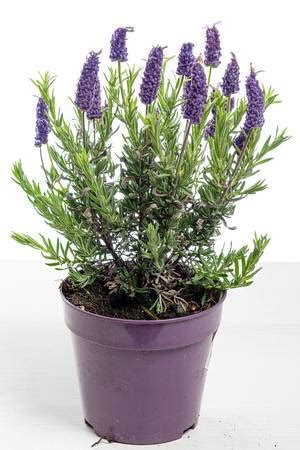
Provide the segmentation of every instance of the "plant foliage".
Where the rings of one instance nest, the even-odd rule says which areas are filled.
[[[120,292],[133,299],[151,298],[153,311],[160,313],[173,303],[186,307],[184,292],[188,289],[225,290],[249,285],[257,271],[257,263],[270,239],[266,236],[255,236],[251,250],[247,245],[237,250],[231,248],[215,251],[215,241],[234,213],[238,202],[265,189],[267,184],[260,176],[260,169],[271,160],[273,153],[287,138],[286,131],[279,131],[262,141],[260,128],[252,130],[242,151],[233,144],[240,130],[247,110],[247,100],[241,97],[231,111],[227,99],[220,90],[214,88],[206,104],[200,123],[192,125],[183,146],[185,123],[181,114],[184,77],[173,77],[168,74],[169,59],[165,59],[159,92],[155,101],[145,109],[140,103],[137,93],[140,81],[139,68],[117,64],[117,68],[109,68],[105,78],[105,105],[100,119],[84,122],[84,113],[73,104],[75,120],[70,123],[57,105],[53,89],[54,78],[47,73],[32,81],[48,108],[48,117],[53,137],[52,141],[40,149],[44,181],[31,180],[25,173],[20,160],[13,165],[13,179],[22,189],[35,210],[58,235],[55,241],[43,235],[35,237],[13,232],[12,237],[20,243],[40,251],[49,265],[59,269],[68,269],[71,281],[83,287],[93,283],[108,266],[115,268],[114,278],[107,281],[108,290]],[[266,109],[278,102],[276,93],[271,88],[263,90]],[[205,140],[204,136],[213,108],[216,116],[214,135]]]

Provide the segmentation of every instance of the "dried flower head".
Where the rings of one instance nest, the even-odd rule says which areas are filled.
[[[242,131],[238,136],[235,141],[236,146],[240,149],[244,148],[243,147],[247,137],[251,131],[256,128],[261,128],[264,123],[264,99],[263,94],[256,77],[256,73],[251,66],[251,71],[249,75],[246,80],[246,92],[248,101],[246,119]]]
[[[158,46],[159,47],[153,47],[150,52],[146,65],[144,72],[141,86],[140,91],[140,96],[142,103],[147,104],[151,104],[156,98],[160,83],[161,79],[161,74],[163,59],[163,48]]]
[[[94,91],[95,83],[97,79],[99,67],[99,53],[91,52],[88,57],[86,62],[83,67],[79,81],[77,86],[77,90],[76,94],[75,103],[82,111],[87,111],[90,106]]]
[[[240,71],[238,63],[234,54],[232,54],[232,56],[231,60],[226,69],[223,79],[222,86],[222,90],[224,95],[229,97],[239,91],[239,79]]]
[[[219,32],[215,25],[207,28],[206,33],[205,58],[205,65],[207,66],[211,66],[215,68],[218,67],[221,61],[220,59],[221,57],[221,52],[220,37]]]
[[[190,43],[184,43],[181,48],[180,53],[178,59],[178,64],[176,73],[183,76],[190,77],[192,68],[195,62],[195,58],[193,54],[193,50],[194,44]]]
[[[111,61],[118,61],[123,62],[127,61],[128,57],[128,54],[126,46],[126,42],[127,32],[131,32],[135,30],[131,27],[120,27],[115,30],[112,36],[110,44],[111,44],[110,51],[110,57]]]
[[[202,65],[197,62],[193,66],[191,75],[191,79],[189,83],[186,87],[185,100],[183,108],[183,118],[190,120],[194,124],[199,123],[204,110],[205,105],[207,98],[207,85],[205,73],[203,69]]]
[[[48,135],[50,131],[50,127],[47,114],[48,113],[48,109],[46,104],[44,100],[40,97],[38,100],[36,110],[36,127],[35,146],[39,146],[39,148],[42,144],[46,144],[48,141]]]

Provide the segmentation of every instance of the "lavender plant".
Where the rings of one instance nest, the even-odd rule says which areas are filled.
[[[169,59],[164,56],[165,50],[160,45],[151,49],[144,71],[124,63],[128,58],[126,43],[127,32],[133,28],[118,28],[112,36],[110,54],[113,64],[104,75],[105,84],[101,91],[99,76],[99,53],[91,52],[82,70],[74,101],[75,121],[69,122],[57,106],[53,88],[54,78],[47,73],[33,82],[39,93],[35,144],[40,150],[45,183],[27,178],[20,160],[13,165],[13,177],[23,190],[34,208],[59,235],[53,240],[41,234],[38,238],[18,233],[11,235],[16,241],[40,251],[49,265],[59,269],[68,269],[70,282],[82,288],[101,282],[108,296],[116,295],[139,304],[156,317],[171,308],[186,313],[206,307],[228,289],[249,285],[258,271],[257,264],[270,239],[265,235],[254,237],[252,249],[245,245],[241,249],[225,248],[218,252],[215,247],[216,240],[233,215],[238,202],[265,189],[267,185],[259,176],[261,168],[273,158],[269,155],[288,138],[284,129],[262,140],[262,129],[269,107],[279,102],[272,88],[262,88],[252,66],[246,81],[246,98],[233,99],[240,87],[240,70],[234,54],[220,83],[212,85],[212,72],[221,62],[220,32],[214,26],[206,30],[205,61],[194,56],[192,43],[183,44],[179,55],[176,76],[169,76]],[[122,149],[121,155],[114,150],[115,141]]]

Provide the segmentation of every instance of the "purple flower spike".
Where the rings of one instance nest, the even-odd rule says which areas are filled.
[[[232,58],[226,69],[223,79],[222,86],[222,90],[224,95],[228,97],[238,92],[239,90],[239,80],[240,70],[236,58],[234,54],[232,54]]]
[[[188,99],[191,86],[191,79],[189,79],[185,81],[183,87],[183,100],[181,108],[182,110],[182,114],[184,114],[185,108],[186,103]]]
[[[256,128],[261,128],[264,123],[264,99],[262,91],[257,80],[255,71],[251,67],[251,72],[246,81],[246,92],[248,101],[247,112],[245,122],[242,131],[238,136],[235,141],[236,146],[240,149],[243,149],[247,137],[251,131]]]
[[[210,137],[213,137],[215,133],[216,125],[216,109],[214,106],[212,109],[212,117],[208,123],[208,124],[205,130],[204,136],[206,140]]]
[[[92,98],[90,104],[89,108],[87,111],[87,118],[91,120],[94,119],[101,118],[102,114],[101,109],[100,86],[99,78],[97,77],[94,87],[94,90]]]
[[[161,79],[161,74],[163,59],[163,47],[153,47],[149,55],[144,72],[144,73],[140,90],[140,96],[142,103],[147,105],[152,103],[156,98],[160,83]]]
[[[195,62],[195,58],[193,54],[193,50],[194,44],[190,43],[184,43],[181,48],[178,60],[178,65],[176,73],[183,76],[190,77],[192,68]]]
[[[36,146],[40,147],[42,144],[46,144],[48,141],[48,135],[50,131],[50,127],[47,114],[48,113],[48,109],[46,104],[42,98],[40,97],[37,104],[36,111],[36,127],[35,146]]]
[[[127,61],[128,57],[128,54],[126,46],[126,38],[127,32],[131,32],[135,30],[131,27],[128,27],[124,28],[119,28],[115,30],[112,36],[111,40],[110,57],[111,61],[118,61],[123,62]]]
[[[190,84],[187,86],[187,90],[185,98],[185,102],[183,108],[183,118],[190,120],[194,124],[199,123],[204,110],[205,105],[207,98],[207,86],[206,77],[202,66],[197,62],[192,69]]]
[[[221,61],[220,59],[221,57],[221,52],[220,37],[219,32],[216,27],[215,25],[212,27],[208,27],[206,31],[206,35],[205,56],[205,65],[207,66],[211,66],[215,68],[218,67]]]
[[[99,53],[91,52],[88,57],[86,62],[83,67],[80,78],[78,83],[77,88],[75,103],[83,112],[88,110],[93,96],[95,83],[97,79],[99,67]]]

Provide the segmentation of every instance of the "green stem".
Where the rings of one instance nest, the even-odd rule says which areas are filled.
[[[175,174],[175,179],[173,189],[173,195],[175,194],[177,186],[179,179],[179,174],[182,161],[186,148],[190,131],[192,123],[191,121],[188,121],[186,125],[186,126],[183,143],[181,149],[179,157],[176,165]]]
[[[152,313],[147,307],[143,306],[141,306],[142,310],[154,320],[159,320],[157,316]]]
[[[122,62],[118,61],[118,75],[120,88],[121,92],[122,101],[123,105],[122,103],[123,108],[125,108],[125,93],[123,85],[122,72],[121,63]]]
[[[82,128],[83,144],[84,148],[86,148],[86,137],[85,120],[85,113],[86,112],[82,111]]]
[[[208,78],[207,83],[208,87],[209,87],[211,79],[212,71],[213,68],[211,64],[209,67]]]
[[[142,242],[143,234],[144,212],[144,200],[145,202],[144,193],[145,189],[144,182],[144,174],[143,174],[145,166],[144,165],[144,157],[140,157],[139,178],[138,182],[139,186],[139,190],[138,209],[138,248],[137,252],[138,252],[137,258],[138,262],[140,268],[138,276],[138,285],[142,285],[143,278],[142,267]],[[145,130],[144,134],[145,148],[147,145],[147,130]],[[149,109],[149,105],[146,105],[145,117],[147,117]]]
[[[251,131],[248,135],[246,140],[244,146],[240,152],[235,167],[233,171],[230,179],[225,189],[224,190],[219,202],[219,206],[222,204],[225,199],[227,194],[233,183],[235,177],[238,171],[242,161],[246,153],[247,148],[250,140],[251,135]]]
[[[231,98],[232,97],[228,96],[227,103],[227,113],[230,113],[230,110]]]
[[[46,179],[48,187],[51,187],[51,184],[48,177],[47,170],[46,170],[43,158],[42,150],[42,146],[40,144],[39,148],[40,152],[40,157],[42,168],[44,172]]]
[[[93,119],[93,147],[95,147],[96,141],[96,119]]]
[[[180,82],[177,89],[176,94],[176,100],[178,96],[180,91],[181,91],[183,84],[184,80],[184,76],[183,74],[180,78]]]

